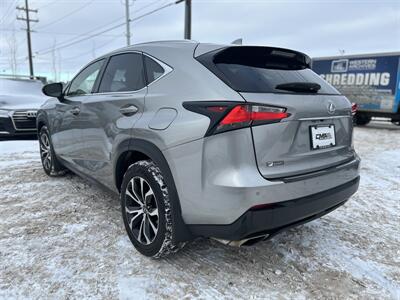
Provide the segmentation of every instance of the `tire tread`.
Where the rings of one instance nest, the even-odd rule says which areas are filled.
[[[159,186],[163,196],[163,202],[165,210],[164,214],[166,222],[165,223],[165,236],[162,245],[159,250],[156,254],[152,255],[153,258],[160,258],[168,256],[179,251],[186,244],[182,242],[176,244],[173,240],[173,236],[174,232],[172,220],[172,206],[170,200],[167,186],[166,186],[160,169],[153,161],[149,160],[141,160],[129,166],[123,178],[123,183],[126,179],[125,176],[130,172],[128,172],[131,168],[138,167],[143,168],[147,172],[153,177],[155,181]]]

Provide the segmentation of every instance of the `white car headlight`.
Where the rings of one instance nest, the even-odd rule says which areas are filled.
[[[8,117],[9,115],[9,111],[8,110],[4,110],[0,109],[0,117]]]

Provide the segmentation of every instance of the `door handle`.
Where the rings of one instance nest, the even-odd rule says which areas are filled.
[[[130,106],[125,106],[120,108],[120,113],[126,116],[131,116],[135,114],[138,110],[138,108],[134,105],[128,105]]]
[[[80,108],[78,107],[75,107],[69,111],[74,115],[79,115],[80,111]]]

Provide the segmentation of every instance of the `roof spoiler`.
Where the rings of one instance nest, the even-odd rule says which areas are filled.
[[[247,46],[234,45],[230,46],[224,47],[202,54],[197,58],[202,61],[207,60],[208,62],[219,63],[223,63],[228,61],[233,64],[237,61],[242,63],[244,62],[250,65],[255,61],[258,63],[261,61],[265,61],[270,67],[279,69],[285,65],[289,68],[300,69],[311,68],[311,58],[306,54],[293,50],[282,48],[258,46]]]

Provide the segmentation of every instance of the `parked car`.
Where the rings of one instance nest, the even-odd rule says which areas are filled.
[[[171,41],[140,44],[118,50],[103,56],[86,65],[64,89],[57,83],[46,85],[42,91],[51,98],[39,109],[37,123],[44,171],[50,175],[60,174],[66,168],[120,195],[122,215],[129,238],[138,251],[146,256],[159,257],[176,251],[187,241],[197,237],[210,237],[231,245],[248,245],[267,238],[283,230],[318,218],[342,205],[356,192],[359,182],[359,159],[353,147],[351,103],[335,89],[311,70],[309,57],[297,51],[268,47],[221,45]]]
[[[47,98],[43,95],[42,90],[43,84],[41,80],[22,79],[0,78],[0,137],[11,137],[25,135],[36,136],[37,132],[36,127],[36,117],[37,111]]]

